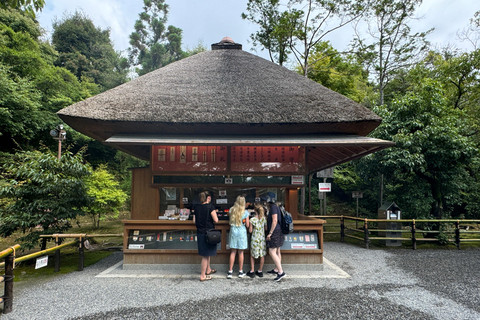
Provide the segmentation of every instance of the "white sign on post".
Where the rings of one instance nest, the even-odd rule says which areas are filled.
[[[363,192],[359,191],[352,191],[352,198],[363,198]]]
[[[318,171],[316,175],[318,179],[319,178],[334,178],[334,168],[332,167],[325,169],[321,171]]]
[[[319,189],[318,187],[319,192],[331,192],[331,183],[319,183]]]
[[[38,257],[36,260],[35,270],[36,269],[38,269],[44,267],[48,265],[48,255],[46,256]]]

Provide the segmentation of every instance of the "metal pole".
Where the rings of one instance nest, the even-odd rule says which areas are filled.
[[[311,183],[313,175],[314,174],[309,174],[308,177],[308,182],[309,198],[309,215],[312,215],[312,198]]]
[[[325,191],[324,197],[324,201],[323,206],[324,204],[324,210],[323,214],[326,215],[327,215],[327,213],[326,208],[327,208],[326,204],[327,200],[326,193]],[[328,178],[323,178],[323,182],[326,183],[327,179]]]
[[[61,152],[62,144],[60,136],[58,139],[58,159],[62,158],[61,157]]]
[[[357,219],[359,217],[358,210],[359,199],[357,196],[356,201],[356,215]],[[358,229],[358,220],[356,220],[356,229]]]

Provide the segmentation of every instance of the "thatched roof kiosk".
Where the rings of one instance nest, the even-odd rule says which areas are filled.
[[[276,201],[282,202],[295,220],[296,236],[288,238],[282,247],[282,262],[289,264],[321,264],[323,260],[323,220],[304,216],[306,175],[310,186],[313,173],[393,145],[391,142],[365,137],[382,122],[377,115],[351,100],[287,69],[241,50],[242,46],[225,37],[220,43],[212,45],[212,49],[171,64],[110,90],[61,110],[58,115],[74,129],[116,148],[150,161],[149,168],[132,168],[131,220],[124,220],[123,265],[177,263],[198,263],[195,225],[188,221],[164,221],[180,219],[171,215],[177,212],[181,215],[195,209],[201,192],[205,190],[212,192],[212,201],[221,220],[228,220],[228,211],[239,195],[244,194],[251,201],[260,201],[261,193],[273,191]],[[222,243],[211,263],[226,263],[231,252],[227,246],[228,221],[220,221],[214,226],[222,231]],[[305,243],[293,243],[302,239],[305,234]]]
[[[59,116],[74,129],[98,140],[143,159],[150,159],[151,146],[155,144],[200,145],[288,145],[305,146],[309,152],[307,170],[312,172],[360,157],[392,145],[394,143],[365,137],[380,124],[381,118],[363,106],[298,74],[264,59],[241,50],[241,45],[235,43],[229,38],[224,38],[220,43],[212,45],[212,49],[168,65],[115,88],[70,106],[58,112]]]

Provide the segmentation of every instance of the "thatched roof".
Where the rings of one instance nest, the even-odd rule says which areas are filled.
[[[366,135],[380,123],[381,119],[372,112],[357,103],[298,74],[264,59],[241,50],[224,49],[203,52],[171,64],[117,87],[68,107],[58,112],[59,116],[77,130],[97,139],[104,140],[115,133],[170,133],[174,134],[217,133],[227,127],[231,134],[244,134],[248,132],[254,134],[307,133],[345,133]]]
[[[58,112],[59,116],[74,129],[100,141],[106,141],[116,147],[145,159],[149,158],[149,146],[109,140],[117,135],[137,136],[160,135],[207,136],[229,135],[233,136],[264,135],[317,135],[333,134],[365,136],[380,124],[381,118],[363,106],[311,80],[283,67],[241,50],[241,46],[227,37],[221,43],[212,45],[213,50],[200,53],[168,65],[115,88],[70,106]]]

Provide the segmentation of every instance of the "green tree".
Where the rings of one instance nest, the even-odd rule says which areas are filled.
[[[384,104],[385,100],[384,91],[390,80],[399,70],[406,69],[414,63],[421,60],[421,53],[427,49],[428,45],[426,37],[433,29],[426,32],[422,32],[412,33],[408,24],[411,20],[416,9],[422,2],[422,0],[375,0],[369,8],[368,14],[366,14],[368,39],[363,38],[358,28],[356,29],[357,35],[353,43],[354,51],[358,53],[360,59],[371,73],[375,76],[377,83],[379,95],[378,105]]]
[[[411,218],[425,217],[430,215],[439,218],[451,215],[455,206],[461,203],[461,193],[468,189],[466,182],[470,180],[469,169],[477,151],[471,139],[465,135],[465,118],[461,110],[450,108],[443,89],[439,82],[429,79],[425,79],[416,86],[416,90],[406,94],[403,98],[394,100],[390,106],[381,105],[373,110],[383,118],[383,122],[374,132],[373,137],[394,141],[396,146],[376,153],[362,160],[369,163],[370,168],[376,167],[375,171],[380,170],[388,181],[389,193],[394,196],[398,205],[406,210]],[[429,202],[430,208],[429,212],[419,212],[419,208],[425,207],[425,201]]]
[[[66,106],[90,96],[90,83],[86,82],[81,83],[66,69],[53,66],[53,62],[56,58],[56,53],[49,44],[39,40],[41,33],[39,27],[32,18],[19,11],[0,9],[0,75],[1,79],[0,84],[0,111],[5,117],[0,126],[0,150],[10,152],[16,148],[27,149],[39,145],[41,140],[48,144],[53,142],[47,133],[60,121],[54,112]]]
[[[343,55],[333,48],[329,42],[319,42],[313,49],[309,59],[310,66],[307,77],[313,80],[332,90],[342,94],[359,103],[366,102],[368,98],[372,96],[372,89],[369,85],[368,80],[368,73],[363,69],[362,65],[356,62],[352,56],[348,56]]]
[[[94,227],[98,228],[101,220],[103,220],[108,214],[112,214],[113,216],[118,217],[119,210],[121,209],[127,199],[127,194],[119,188],[119,184],[115,179],[113,175],[109,173],[105,165],[102,165],[93,171],[91,175],[87,177],[85,183],[87,187],[87,194],[94,200],[89,206],[84,208],[87,213],[92,216],[93,224]]]
[[[68,230],[71,226],[70,221],[83,213],[81,208],[87,206],[89,201],[83,179],[90,174],[88,167],[83,164],[82,153],[74,155],[69,152],[65,152],[60,160],[49,150],[45,149],[41,151],[19,152],[13,155],[3,155],[1,166],[0,195],[3,199],[0,209],[0,235],[7,237],[19,230],[26,234],[17,240],[24,242],[26,248],[31,248],[38,244],[39,234],[51,234]]]
[[[65,16],[62,20],[53,22],[53,27],[52,42],[59,54],[59,56],[55,63],[58,66],[64,67],[75,75],[80,82],[85,78],[93,79],[93,82],[100,86],[100,91],[104,91],[117,86],[127,81],[128,67],[128,60],[115,51],[111,42],[109,30],[102,30],[94,25],[90,18],[77,10],[74,14]]]
[[[249,0],[247,7],[248,13],[241,14],[243,18],[259,25],[261,29],[251,36],[254,43],[262,45],[273,54],[279,54],[276,58],[280,64],[286,61],[286,55],[289,51],[293,54],[301,69],[303,76],[307,75],[312,62],[309,57],[313,48],[329,34],[355,21],[361,17],[366,9],[366,1],[360,0],[288,0],[286,11],[279,11],[279,1],[269,0]]]
[[[0,8],[4,9],[8,9],[8,8],[24,10],[26,13],[33,17],[35,17],[35,12],[41,11],[45,5],[45,0],[1,0],[0,3]]]
[[[129,49],[130,63],[136,67],[136,71],[139,75],[143,75],[166,65],[172,62],[182,59],[185,55],[181,48],[182,40],[182,30],[171,25],[166,27],[169,5],[163,0],[144,0],[143,12],[139,13],[139,18],[136,22],[134,27],[135,31],[130,35],[130,43],[131,47]]]
[[[257,32],[250,35],[251,40],[254,47],[261,46],[261,50],[267,49],[271,61],[277,63],[281,66],[286,62],[291,51],[289,49],[289,40],[291,39],[299,18],[300,12],[296,10],[289,12],[288,11],[280,12],[280,0],[249,0],[247,4],[247,13],[242,13],[242,18],[250,21],[258,25],[259,29]]]

